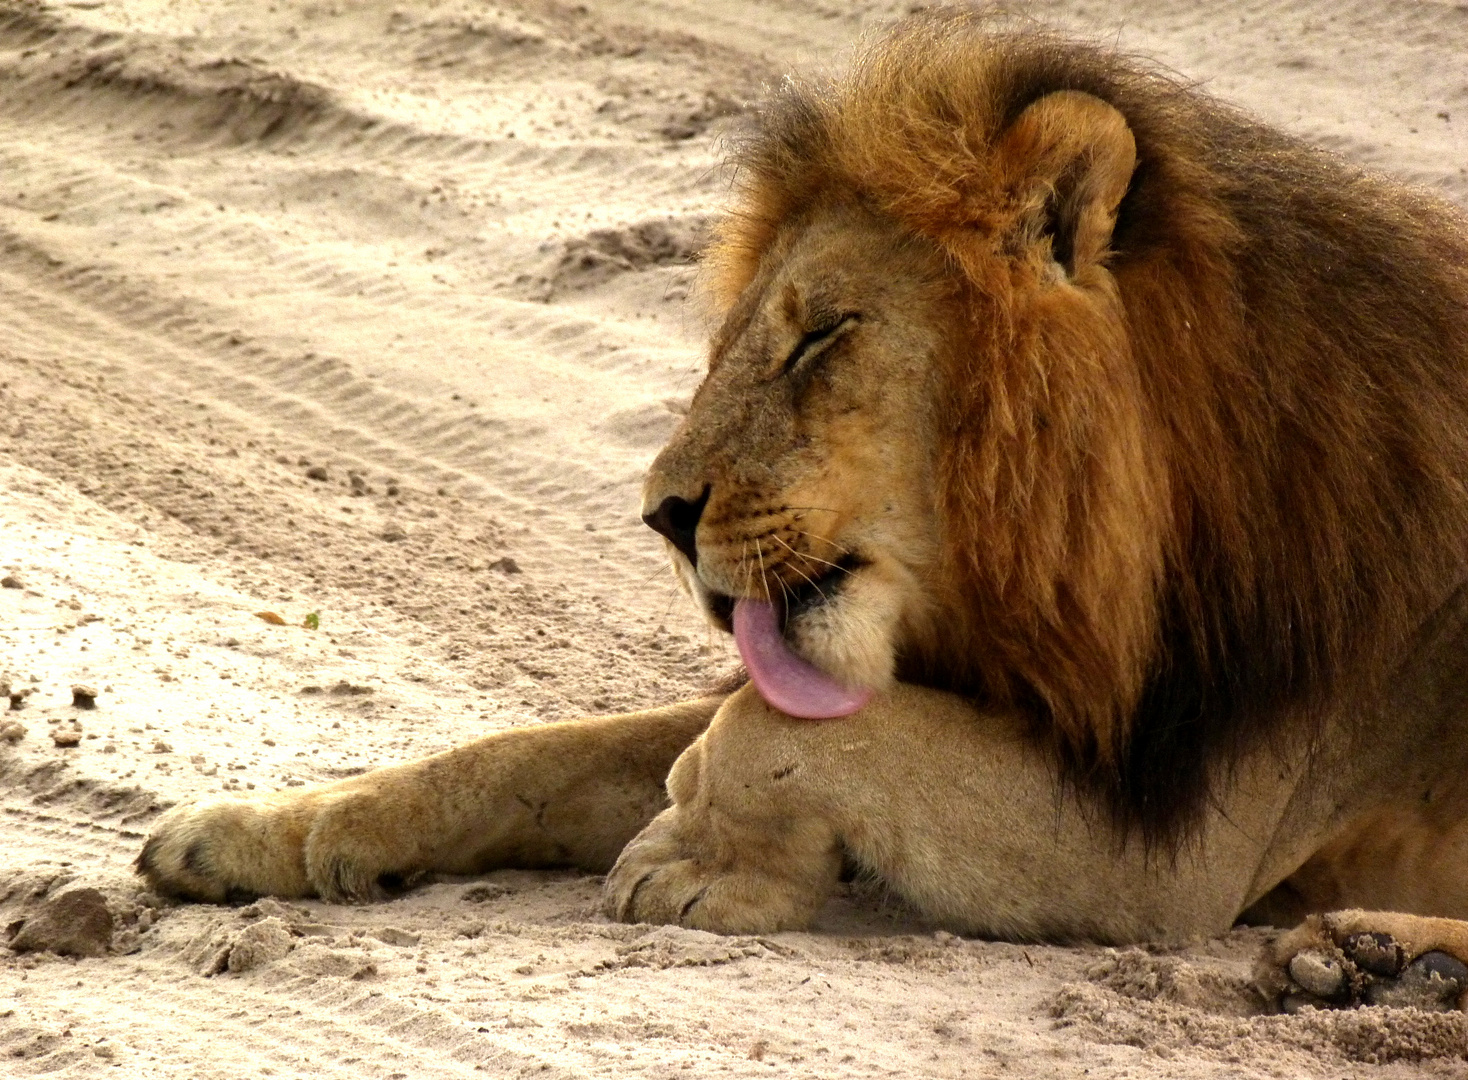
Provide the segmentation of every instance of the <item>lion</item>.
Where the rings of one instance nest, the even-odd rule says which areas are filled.
[[[935,924],[984,937],[1065,942],[1181,942],[1246,922],[1300,925],[1267,947],[1257,981],[1275,1007],[1390,1001],[1462,1008],[1467,981],[1468,849],[1468,225],[1453,208],[1316,151],[1158,71],[1098,47],[956,9],[911,16],[865,49],[842,78],[787,82],[736,145],[737,193],[706,254],[708,292],[721,318],[691,410],[645,480],[644,519],[663,536],[681,582],[714,625],[734,632],[750,681],[662,709],[512,730],[427,758],[315,788],[175,807],[158,821],[137,865],[156,890],[211,902],[255,893],[361,901],[427,872],[472,873],[507,865],[604,871],[610,916],[735,933],[808,926],[845,872],[872,875]]]

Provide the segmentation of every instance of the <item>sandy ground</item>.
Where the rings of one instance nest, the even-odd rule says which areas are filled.
[[[521,0],[306,3],[222,0],[0,1],[0,674],[23,703],[0,745],[0,928],[76,887],[90,887],[105,954],[81,958],[0,950],[0,1075],[169,1077],[730,1076],[1468,1077],[1465,1019],[1393,1010],[1286,1018],[1257,1016],[1245,979],[1264,931],[1242,931],[1179,951],[1028,947],[961,940],[917,924],[880,897],[854,893],[834,901],[814,932],[752,939],[608,923],[598,912],[599,880],[566,873],[508,872],[429,884],[385,905],[172,906],[141,892],[128,866],[158,809],[185,797],[310,783],[439,749],[502,727],[663,702],[696,689],[733,659],[681,601],[636,510],[639,476],[698,381],[705,324],[690,296],[690,256],[726,189],[717,136],[729,117],[792,65],[833,65],[860,32],[906,5],[860,0]],[[1155,57],[1278,123],[1360,161],[1468,200],[1468,6],[1401,0],[1078,1],[1030,4],[1036,14]],[[96,692],[93,710],[72,705],[76,684]]]

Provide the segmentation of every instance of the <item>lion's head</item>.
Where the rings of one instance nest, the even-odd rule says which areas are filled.
[[[1449,257],[1468,252],[1460,222],[1434,204],[1366,177],[1165,78],[1099,50],[949,11],[912,19],[867,51],[841,81],[785,86],[738,151],[739,195],[708,256],[710,289],[724,317],[686,423],[655,462],[645,488],[645,517],[670,540],[680,577],[712,619],[726,627],[735,598],[769,596],[784,611],[784,637],[799,654],[843,682],[880,688],[895,677],[943,687],[1027,712],[1071,778],[1096,780],[1126,818],[1166,833],[1205,800],[1212,767],[1251,738],[1341,689],[1347,671],[1369,681],[1461,573],[1468,406],[1461,361],[1468,353],[1468,288]]]

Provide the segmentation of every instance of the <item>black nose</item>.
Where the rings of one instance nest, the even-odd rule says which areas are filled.
[[[695,535],[697,526],[709,498],[710,488],[706,487],[697,502],[691,502],[678,496],[667,496],[654,511],[643,515],[643,522],[664,536],[696,566],[698,561]]]

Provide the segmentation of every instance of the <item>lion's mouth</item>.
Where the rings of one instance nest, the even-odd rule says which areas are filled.
[[[806,577],[794,584],[784,583],[770,590],[769,599],[776,607],[782,633],[786,633],[791,622],[834,600],[846,582],[865,562],[855,555],[845,555],[824,574],[814,577]],[[733,612],[737,597],[711,590],[708,595],[708,610],[713,623],[726,632],[733,632]],[[756,595],[751,598],[764,599]]]

